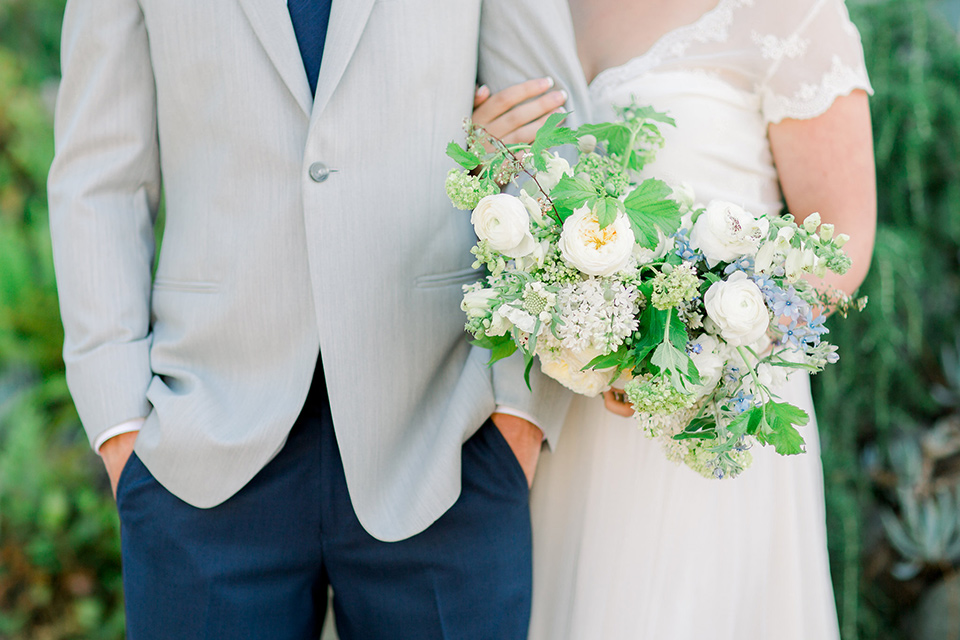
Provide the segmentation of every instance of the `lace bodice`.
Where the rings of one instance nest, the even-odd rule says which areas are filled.
[[[647,73],[692,70],[718,77],[737,89],[754,93],[761,98],[761,111],[766,122],[777,122],[785,118],[811,118],[824,112],[836,97],[857,88],[871,90],[864,63],[859,33],[850,20],[843,0],[719,0],[718,5],[693,23],[668,32],[645,53],[620,66],[602,71],[589,86],[594,98],[601,98],[627,81]]]
[[[677,126],[661,128],[667,144],[644,173],[676,184],[687,183],[703,204],[715,198],[735,202],[758,214],[779,212],[783,205],[778,178],[767,135],[767,126],[786,118],[808,119],[824,113],[837,98],[859,88],[872,91],[867,77],[859,35],[842,0],[719,0],[719,4],[693,23],[665,34],[645,53],[620,66],[602,71],[588,87],[591,117],[595,122],[616,118],[612,107],[636,100],[667,112],[676,120]]]

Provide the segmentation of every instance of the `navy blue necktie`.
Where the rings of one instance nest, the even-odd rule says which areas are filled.
[[[316,94],[317,79],[322,57],[329,19],[331,4],[332,0],[288,0],[288,7],[312,95]]]

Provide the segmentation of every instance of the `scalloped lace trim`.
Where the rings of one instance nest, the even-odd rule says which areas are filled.
[[[728,40],[730,27],[733,22],[735,10],[745,6],[753,6],[755,0],[719,0],[718,4],[694,22],[667,32],[645,52],[618,66],[608,68],[596,75],[589,85],[591,91],[602,93],[611,86],[618,86],[642,74],[659,65],[666,59],[682,57],[692,42],[706,43],[711,42],[723,43]]]
[[[808,119],[816,117],[825,113],[837,98],[848,94],[856,89],[863,89],[872,94],[873,90],[867,77],[860,71],[843,63],[839,56],[833,56],[831,69],[823,76],[819,85],[804,83],[792,96],[776,95],[768,86],[762,89],[764,117],[768,123],[776,123],[786,118],[799,119]]]

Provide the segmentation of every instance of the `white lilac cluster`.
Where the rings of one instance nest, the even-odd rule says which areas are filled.
[[[467,149],[457,147],[447,152],[463,166],[447,182],[455,205],[473,204],[471,219],[479,241],[472,251],[487,277],[464,288],[462,307],[476,344],[492,350],[494,360],[518,351],[529,361],[538,356],[541,371],[581,395],[596,396],[621,378],[641,429],[662,442],[666,455],[708,478],[734,478],[751,464],[751,447],[768,445],[785,455],[801,453],[804,441],[798,430],[808,419],[804,411],[778,400],[776,393],[793,371],[816,372],[837,359],[836,348],[826,342],[823,309],[849,306],[846,296],[819,292],[802,276],[821,277],[828,271],[843,273],[851,264],[841,248],[848,239],[813,213],[798,226],[792,216],[757,216],[732,202],[715,201],[698,206],[690,186],[670,187],[656,179],[639,180],[640,171],[662,142],[655,125],[673,122],[663,114],[637,106],[621,110],[622,122],[590,125],[574,133],[552,118],[538,133],[534,145],[506,145],[470,125]],[[517,195],[484,192],[492,184],[516,183],[524,173],[527,178]],[[548,148],[563,145],[577,149],[577,161],[569,161]]]

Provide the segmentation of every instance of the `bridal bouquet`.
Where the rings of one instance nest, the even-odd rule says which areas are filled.
[[[769,445],[782,455],[802,453],[804,441],[797,429],[809,420],[806,412],[777,398],[774,390],[795,370],[817,371],[837,359],[836,348],[822,339],[827,330],[820,309],[835,307],[845,313],[852,301],[843,294],[820,292],[801,277],[805,274],[845,273],[851,262],[841,249],[848,238],[812,214],[798,225],[791,216],[756,216],[732,203],[716,201],[700,206],[688,187],[672,188],[658,179],[640,179],[640,172],[664,144],[658,127],[673,124],[672,119],[647,107],[633,105],[619,110],[617,122],[586,125],[575,131],[561,126],[563,114],[552,115],[531,144],[506,145],[466,120],[466,147],[451,142],[446,153],[461,166],[448,172],[445,190],[456,207],[470,211],[479,242],[471,251],[488,275],[480,282],[465,286],[462,306],[475,344],[491,350],[492,362],[521,350],[529,372],[536,356],[543,372],[579,394],[594,396],[620,383],[645,433],[661,441],[668,456],[708,477],[733,478],[750,464],[753,444]],[[503,186],[524,181],[518,196],[501,193]],[[550,149],[567,145],[573,163]]]

